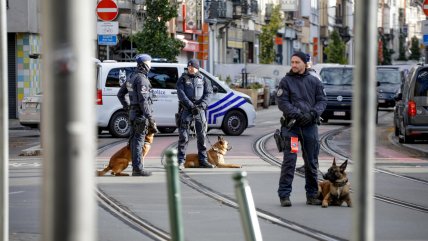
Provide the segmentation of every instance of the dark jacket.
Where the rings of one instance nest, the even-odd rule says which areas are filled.
[[[199,105],[205,109],[207,107],[209,99],[213,92],[211,82],[205,78],[199,73],[194,74],[196,75],[192,75],[185,73],[177,80],[177,92],[179,101],[181,105],[188,109],[191,109],[197,105]]]
[[[134,72],[131,76],[121,87],[117,95],[118,98],[124,108],[129,107],[125,99],[125,96],[128,92],[129,94],[130,105],[135,108],[138,108],[142,115],[148,119],[152,119],[152,110],[151,106],[152,102],[151,97],[151,84],[147,76],[147,71],[144,71],[138,68],[136,72]]]
[[[280,109],[287,118],[298,119],[303,114],[314,110],[319,117],[325,109],[327,104],[327,100],[322,82],[307,71],[302,74],[297,74],[290,71],[280,82],[277,93],[278,108]]]

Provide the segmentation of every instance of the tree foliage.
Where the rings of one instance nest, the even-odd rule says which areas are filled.
[[[399,40],[399,55],[398,60],[407,60],[405,52],[405,37],[404,33],[400,33]]]
[[[411,48],[410,46],[411,56],[410,54],[409,59],[418,60],[418,62],[421,56],[420,48],[419,43],[419,39],[415,36],[413,36],[411,40]]]
[[[391,49],[388,49],[387,46],[387,41],[384,35],[381,35],[380,38],[382,45],[381,44],[382,49],[381,54],[382,52],[382,56],[378,56],[378,64],[381,65],[391,65],[392,63],[392,54],[395,52]],[[379,54],[379,50],[378,48],[378,52]],[[378,47],[379,49],[379,44]]]
[[[327,62],[329,63],[333,63],[346,64],[347,62],[345,55],[346,53],[346,47],[337,30],[334,30],[331,34],[331,38],[328,45],[324,50],[327,56]]]
[[[146,0],[146,17],[145,15],[143,30],[137,33],[133,36],[133,40],[136,44],[139,53],[147,53],[153,57],[162,58],[166,58],[168,61],[175,62],[177,57],[184,46],[183,42],[169,35],[167,27],[167,22],[177,16],[177,9],[175,5],[171,5],[169,0]]]
[[[260,63],[265,64],[270,64],[274,62],[275,58],[274,39],[278,30],[279,30],[283,21],[281,15],[280,9],[280,5],[277,5],[273,8],[271,17],[269,23],[262,27],[262,31],[259,37],[261,47],[260,48],[260,53],[259,57],[260,59]]]

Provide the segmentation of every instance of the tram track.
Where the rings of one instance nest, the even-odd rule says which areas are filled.
[[[97,189],[98,200],[102,206],[128,225],[154,240],[171,240],[170,233],[169,233],[153,225],[148,221],[135,214],[124,205],[110,197],[101,190]],[[262,208],[256,208],[256,212],[258,217],[263,220],[316,240],[346,240],[344,239],[324,232],[279,216]],[[181,172],[180,177],[180,182],[198,192],[231,208],[238,210],[238,206],[237,201],[233,198],[215,190],[199,182],[186,172]],[[274,166],[280,167],[282,162],[266,150],[266,141],[273,136],[273,133],[267,133],[259,138],[253,145],[254,152],[264,161]],[[329,131],[320,135],[322,143],[321,148],[328,153],[339,158],[350,158],[344,153],[336,153],[333,148],[329,145],[328,140],[350,127],[343,127],[336,130]],[[428,212],[428,208],[423,206],[404,201],[381,195],[375,193],[375,199],[390,204],[426,213]],[[161,155],[161,162],[163,166],[165,163],[164,159],[166,150],[177,147],[177,143],[173,143],[166,147]],[[99,148],[99,153],[108,148],[120,142],[115,142]],[[408,177],[403,177],[395,173],[386,172],[386,174],[408,179]],[[385,170],[376,169],[377,172],[385,173]],[[304,177],[304,175],[296,172],[297,176]],[[416,181],[424,181],[422,180],[413,180]],[[428,185],[428,182],[423,183]]]
[[[167,232],[151,224],[132,212],[123,204],[109,196],[101,190],[96,189],[98,199],[103,206],[114,215],[131,227],[146,235],[154,240],[171,240],[170,234]],[[317,240],[326,241],[340,241],[345,239],[332,235],[292,221],[281,217],[261,208],[257,208],[256,211],[258,217],[271,223]],[[212,189],[202,184],[184,172],[181,172],[180,181],[184,184],[200,193],[225,205],[238,210],[239,208],[237,201],[230,197]],[[166,164],[164,160],[166,151],[171,148],[175,148],[178,143],[173,143],[165,148],[163,153],[161,155],[161,161],[162,165]],[[115,142],[102,147],[97,151],[100,153],[114,145],[116,145],[120,142]]]
[[[273,133],[269,133],[262,136],[254,143],[253,148],[255,153],[266,162],[271,164],[280,168],[282,163],[282,161],[278,159],[267,151],[265,146],[268,139],[273,137]],[[348,129],[351,127],[343,127],[338,129],[328,131],[320,135],[320,139],[321,143],[320,145],[321,149],[325,151],[331,155],[338,158],[344,159],[348,159],[348,164],[353,164],[353,163],[349,156],[343,153],[336,152],[335,149],[330,146],[328,142],[329,139],[343,131]],[[428,213],[428,207],[401,200],[378,194],[375,194],[374,199],[387,203],[421,212]],[[375,172],[381,173],[403,179],[409,180],[420,183],[428,185],[428,182],[424,180],[405,176],[377,168],[375,168]],[[303,178],[304,178],[304,174],[295,171],[295,174]]]
[[[258,217],[273,224],[277,225],[281,227],[286,228],[295,232],[317,240],[329,241],[340,240],[347,240],[342,238],[317,230],[308,226],[297,223],[274,214],[266,210],[256,207],[256,213]],[[238,204],[236,200],[230,197],[212,189],[190,177],[186,172],[181,172],[180,179],[181,182],[186,185],[198,192],[207,196],[225,205],[238,210],[239,208]],[[176,147],[177,143],[173,143],[167,149]],[[165,151],[162,155],[162,163],[164,163],[164,157]]]
[[[171,240],[170,233],[152,224],[148,221],[142,218],[138,215],[134,213],[125,205],[114,199],[108,195],[99,188],[96,188],[96,193],[100,206],[109,212],[114,216],[123,221],[124,223],[155,241],[164,241]],[[98,150],[98,154],[99,154],[115,145],[124,142],[121,140],[101,146]]]

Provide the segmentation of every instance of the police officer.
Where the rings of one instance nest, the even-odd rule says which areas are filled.
[[[212,87],[210,81],[204,78],[199,72],[199,63],[197,59],[192,59],[187,63],[188,71],[179,78],[177,82],[177,88],[179,103],[179,109],[178,124],[179,130],[178,153],[178,162],[180,170],[184,170],[185,154],[189,139],[189,130],[193,119],[196,131],[198,155],[200,167],[209,168],[213,168],[214,166],[208,162],[206,147],[206,140],[207,124],[205,111],[207,107],[209,98],[212,94]]]
[[[281,206],[291,206],[290,195],[292,191],[292,185],[297,157],[297,153],[293,141],[297,138],[300,144],[305,165],[305,185],[307,205],[320,205],[321,201],[317,199],[318,195],[318,188],[317,177],[319,146],[318,131],[317,123],[319,117],[326,108],[326,97],[323,86],[321,81],[314,76],[308,73],[306,66],[307,58],[303,52],[295,52],[291,58],[291,70],[280,82],[277,94],[278,107],[283,113],[281,120],[281,133],[285,143],[278,192]]]
[[[130,137],[130,142],[132,161],[132,168],[133,166],[132,176],[150,176],[152,172],[144,170],[142,150],[144,144],[145,136],[147,132],[148,125],[156,127],[155,123],[152,117],[151,85],[147,75],[151,67],[151,57],[147,54],[140,54],[136,56],[137,67],[136,70],[121,87],[117,95],[118,98],[125,110],[129,109],[129,118],[131,126]],[[130,104],[126,103],[125,96],[128,92]]]
[[[306,59],[307,63],[306,64],[306,68],[309,74],[314,76],[322,82],[321,77],[316,71],[313,67],[311,57],[309,54],[306,54]],[[297,168],[296,169],[297,172],[304,174],[305,172],[305,166],[303,163],[303,165]]]

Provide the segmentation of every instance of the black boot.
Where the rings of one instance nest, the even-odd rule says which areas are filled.
[[[150,176],[153,174],[149,171],[145,170],[133,170],[132,175],[133,176]]]
[[[210,163],[206,161],[200,161],[200,167],[203,168],[214,168],[215,166]]]
[[[285,198],[280,198],[280,203],[282,207],[288,207],[292,206],[292,204],[289,198],[290,197],[283,197]]]

